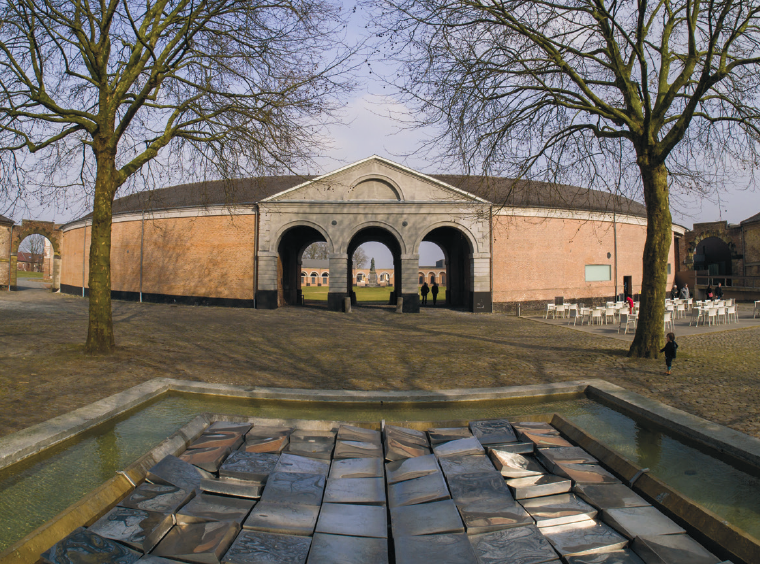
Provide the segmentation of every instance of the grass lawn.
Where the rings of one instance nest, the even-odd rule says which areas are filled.
[[[34,272],[19,270],[17,273],[17,279],[20,278],[26,278],[41,279],[44,277],[44,273],[38,272]]]
[[[380,287],[376,288],[360,287],[354,287],[357,297],[357,302],[388,302],[390,294],[394,287]],[[302,287],[302,292],[305,300],[326,301],[329,287],[324,286],[320,287]],[[446,286],[439,286],[439,297],[442,301],[445,298]],[[429,294],[429,300],[432,300],[432,295]]]

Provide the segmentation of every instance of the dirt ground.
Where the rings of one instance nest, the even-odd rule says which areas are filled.
[[[81,298],[32,289],[0,294],[0,437],[69,411],[155,377],[260,386],[331,389],[398,390],[504,386],[600,378],[694,414],[760,438],[760,328],[734,330],[680,338],[678,356],[671,376],[664,375],[664,361],[632,360],[625,357],[628,343],[503,314],[484,315],[428,308],[418,315],[397,315],[386,309],[358,308],[350,315],[313,308],[290,307],[275,311],[113,302],[117,352],[111,357],[86,357],[82,352],[87,330],[87,301]]]

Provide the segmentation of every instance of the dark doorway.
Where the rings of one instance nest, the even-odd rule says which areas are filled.
[[[278,248],[278,279],[277,308],[286,305],[297,305],[302,303],[301,283],[304,279],[311,280],[311,270],[305,277],[301,265],[301,258],[304,251],[312,243],[325,241],[324,236],[314,228],[306,226],[296,226],[287,231],[281,238]],[[318,279],[318,274],[315,278],[315,283]]]
[[[632,288],[632,276],[623,276],[623,290],[624,298],[633,297]]]
[[[709,237],[700,242],[697,246],[694,256],[694,269],[698,271],[707,271],[710,276],[732,275],[732,270],[731,251],[729,245],[718,237]]]
[[[447,226],[434,229],[424,237],[423,241],[434,243],[440,247],[444,254],[446,270],[445,280],[442,275],[441,283],[446,285],[445,304],[450,307],[472,309],[474,296],[473,295],[472,249],[466,236],[456,228]]]

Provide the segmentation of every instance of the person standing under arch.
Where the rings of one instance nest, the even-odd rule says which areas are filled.
[[[429,289],[427,282],[424,282],[421,288],[421,295],[422,299],[421,301],[421,305],[427,305],[427,296],[430,290]]]
[[[434,281],[432,284],[431,291],[432,295],[433,305],[435,308],[436,304],[437,298],[439,291],[439,287],[438,283]]]

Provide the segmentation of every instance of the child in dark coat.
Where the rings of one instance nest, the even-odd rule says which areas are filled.
[[[671,373],[672,362],[676,357],[676,353],[678,346],[675,340],[675,336],[672,332],[667,334],[667,342],[664,348],[659,351],[661,352],[665,352],[665,358],[666,362],[667,370],[665,374],[670,375]]]

